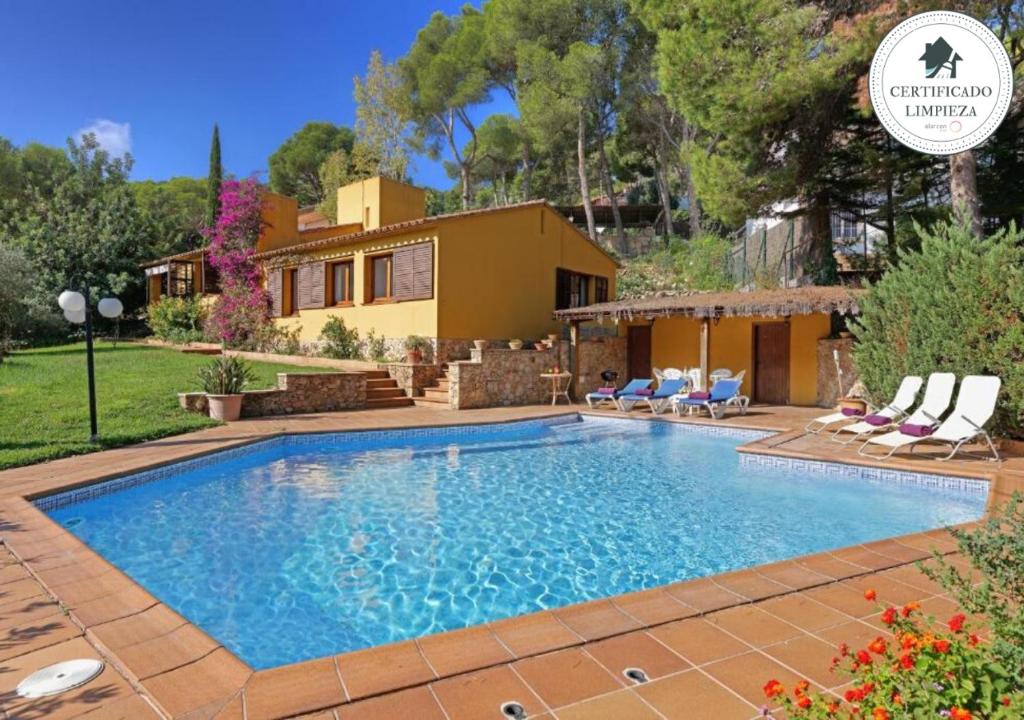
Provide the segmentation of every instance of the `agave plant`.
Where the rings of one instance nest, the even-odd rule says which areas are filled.
[[[199,369],[198,374],[198,383],[204,392],[213,395],[231,395],[241,393],[244,388],[255,379],[255,374],[249,365],[240,358],[232,356],[219,356],[208,365]]]

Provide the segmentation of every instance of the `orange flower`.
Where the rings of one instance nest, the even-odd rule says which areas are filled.
[[[784,694],[785,690],[783,686],[779,681],[772,679],[767,682],[763,687],[763,691],[766,697],[770,699],[780,695]]]
[[[868,649],[872,652],[879,655],[885,654],[887,646],[885,639],[878,635],[868,646]]]
[[[945,654],[949,652],[950,648],[950,642],[944,639],[940,639],[935,641],[932,646],[935,650],[941,654]]]
[[[890,607],[885,610],[882,615],[881,619],[884,624],[888,625],[892,625],[895,620],[896,616],[896,612],[895,608]]]
[[[950,709],[950,715],[949,713],[950,720],[972,720],[972,715],[970,711],[955,706]]]
[[[901,647],[904,649],[911,649],[917,647],[918,643],[918,639],[914,634],[910,633],[905,633],[901,639]]]
[[[958,613],[948,620],[948,628],[953,632],[960,632],[963,628],[967,617],[963,613]]]
[[[893,692],[892,696],[892,700],[894,704],[898,705],[902,705],[903,701],[902,697],[899,692]]]
[[[916,602],[911,602],[903,606],[901,610],[901,615],[906,618],[910,616],[914,612],[920,610],[920,605]]]
[[[873,589],[867,589],[864,593],[865,600],[870,601],[875,601],[877,597],[877,592]]]
[[[839,708],[839,704],[835,702],[832,702],[827,705],[827,712],[831,715],[837,712]]]
[[[795,687],[794,692],[797,696],[804,694],[809,687],[809,681],[805,680],[801,680],[796,683]]]
[[[873,712],[873,720],[890,720],[890,716],[888,712],[885,708],[880,707],[876,707]]]
[[[812,703],[811,699],[806,696],[801,696],[797,701],[796,705],[802,709],[807,709],[811,707]]]

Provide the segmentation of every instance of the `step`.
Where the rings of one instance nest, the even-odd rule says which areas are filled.
[[[448,391],[450,384],[447,379],[443,379],[435,381],[434,385],[428,386],[424,389],[433,389],[442,390],[446,392]]]
[[[210,355],[221,355],[223,351],[219,348],[193,347],[186,347],[181,350],[181,352],[187,354]]]
[[[392,388],[397,387],[397,382],[389,377],[387,378],[375,378],[366,380],[366,385],[367,389],[382,388]]]
[[[413,399],[405,396],[400,397],[388,398],[367,398],[366,405],[366,409],[376,409],[398,407],[406,407],[414,405]]]
[[[447,403],[449,402],[449,393],[447,389],[442,390],[440,389],[427,387],[429,388],[424,388],[424,392],[423,399],[424,399]]]
[[[442,400],[430,398],[424,396],[414,398],[415,405],[423,407],[445,408],[449,408],[450,406],[447,399]]]
[[[368,380],[384,379],[390,379],[390,375],[388,374],[387,370],[368,370],[363,372]]]
[[[395,387],[383,388],[367,388],[366,393],[367,399],[380,399],[387,398],[406,397],[405,392],[396,386]]]

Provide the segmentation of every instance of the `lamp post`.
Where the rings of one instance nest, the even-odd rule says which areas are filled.
[[[89,287],[84,284],[82,292],[67,290],[63,291],[58,298],[58,302],[67,320],[75,324],[84,324],[86,337],[87,363],[87,376],[90,418],[90,442],[98,442],[98,431],[96,405],[93,340],[91,315],[89,307]],[[117,298],[109,297],[100,300],[97,306],[99,313],[109,319],[118,318],[123,312],[123,305]]]

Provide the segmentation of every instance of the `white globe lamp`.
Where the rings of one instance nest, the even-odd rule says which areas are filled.
[[[115,298],[105,298],[100,300],[97,307],[100,314],[105,318],[112,319],[120,317],[123,312],[123,305],[119,299]]]
[[[76,324],[83,324],[85,321],[85,311],[84,308],[76,311],[64,310],[64,317],[70,322]]]
[[[75,291],[65,290],[58,296],[58,303],[61,309],[67,312],[75,313],[84,311],[85,307],[85,297],[80,293]]]

